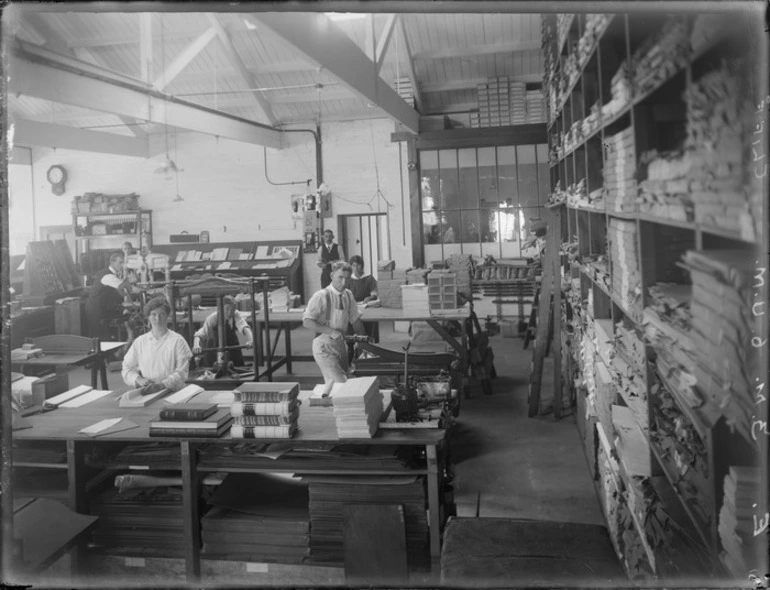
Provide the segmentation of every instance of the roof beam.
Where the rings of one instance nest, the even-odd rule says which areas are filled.
[[[423,93],[428,93],[471,89],[475,89],[480,84],[485,84],[489,82],[489,78],[477,78],[475,79],[457,80],[428,84],[423,85],[421,89]],[[543,81],[543,73],[537,73],[531,74],[512,76],[508,77],[510,82],[538,83]]]
[[[236,68],[247,87],[252,89],[260,87],[255,77],[249,71],[235,47],[231,37],[219,20],[217,16],[213,14],[206,14],[217,34],[230,63]],[[258,91],[251,94],[271,125],[277,124],[277,119],[269,102]]]
[[[153,53],[152,22],[152,13],[139,13],[140,67],[140,79],[149,84],[152,79]]]
[[[423,111],[423,103],[414,64],[414,61],[406,31],[406,25],[403,17],[399,15],[398,19],[401,33],[404,44],[407,69],[407,74],[410,80],[417,110],[421,112]]]
[[[61,34],[48,24],[40,13],[34,12],[29,12],[24,15],[25,21],[38,37],[45,39],[43,46],[55,52],[64,54],[71,53],[70,47],[68,43],[61,35]]]
[[[123,45],[135,45],[139,43],[139,38],[134,34],[132,35],[122,35],[106,37],[87,37],[74,40],[69,45],[74,48],[81,47],[96,48]],[[199,28],[194,30],[174,31],[166,30],[162,37],[167,42],[182,42],[191,40],[201,35],[205,31]],[[156,32],[152,37],[154,42],[161,43],[161,35]],[[229,34],[241,33],[240,29],[237,31],[226,27]],[[242,31],[244,35],[247,31]]]
[[[200,35],[181,52],[166,68],[164,72],[155,79],[153,86],[160,90],[164,90],[182,71],[208,44],[212,40],[217,36],[217,28],[211,27]]]
[[[378,75],[384,61],[384,56],[386,55],[395,26],[398,17],[394,14],[390,14],[379,39],[375,53],[375,71]]]
[[[31,146],[38,146],[63,149],[145,158],[149,158],[149,149],[148,142],[140,139],[108,133],[91,131],[67,126],[21,119],[17,119],[12,122],[14,130],[13,141],[14,145]]]
[[[257,123],[177,100],[170,100],[166,97],[137,85],[131,87],[103,78],[61,69],[48,64],[31,62],[17,55],[10,63],[11,82],[8,91],[103,112],[130,117],[144,121],[176,127],[277,149],[282,149],[282,134],[279,130]]]
[[[244,16],[248,20],[269,29],[290,44],[308,60],[321,66],[366,100],[378,106],[388,115],[413,132],[419,132],[419,115],[386,83],[380,77],[372,75],[373,63],[366,55],[336,24],[323,14],[301,13],[260,13]]]
[[[542,42],[538,41],[526,41],[518,42],[500,43],[462,47],[453,47],[419,52],[413,55],[413,59],[418,60],[427,60],[447,58],[473,57],[503,53],[512,53],[536,50],[540,50]]]

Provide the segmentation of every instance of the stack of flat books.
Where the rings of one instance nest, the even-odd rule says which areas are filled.
[[[755,508],[760,501],[761,479],[759,468],[732,466],[724,480],[724,500],[719,516],[718,532],[723,549],[722,560],[736,576],[755,567],[754,559],[761,545],[761,536],[755,533],[755,524],[760,508]]]
[[[232,421],[229,409],[225,408],[219,408],[215,403],[183,403],[170,406],[161,410],[158,420],[150,422],[148,435],[158,437],[193,437],[216,438],[220,436],[229,429]]]
[[[344,383],[340,389],[333,393],[333,409],[339,438],[371,438],[378,431],[380,419],[383,413],[383,394],[380,392],[378,378],[374,376],[351,379]]]
[[[234,401],[230,408],[234,421],[231,431],[232,438],[292,438],[298,430],[299,408],[299,383],[262,383],[252,382],[241,385],[234,392]]]

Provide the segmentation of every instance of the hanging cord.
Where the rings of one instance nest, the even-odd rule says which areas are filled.
[[[388,208],[393,208],[393,206],[387,199],[381,189],[378,165],[374,140],[373,127],[371,120],[369,121],[370,131],[370,137],[372,146],[374,169],[375,167],[376,191],[370,200],[366,204],[372,209],[371,205],[372,201],[377,200],[377,211],[380,212],[380,198],[385,201]]]

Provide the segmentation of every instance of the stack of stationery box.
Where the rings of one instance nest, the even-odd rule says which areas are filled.
[[[636,211],[636,183],[634,179],[636,168],[634,138],[633,129],[628,128],[605,139],[605,164],[603,172],[604,178],[604,185],[607,190],[607,202],[609,211],[630,213]]]
[[[407,278],[405,270],[394,270],[386,271],[380,270],[378,273],[377,285],[378,299],[381,303],[381,306],[387,308],[402,308],[401,285],[406,284]]]
[[[612,291],[619,299],[625,312],[635,321],[639,321],[641,317],[641,310],[639,304],[641,300],[641,275],[638,262],[637,229],[636,222],[611,217],[608,229],[609,255],[612,272]]]

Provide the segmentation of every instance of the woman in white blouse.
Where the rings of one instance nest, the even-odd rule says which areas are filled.
[[[182,336],[168,328],[167,322],[171,309],[165,298],[161,296],[152,299],[144,306],[144,315],[149,321],[152,330],[136,338],[124,358],[122,366],[122,377],[125,383],[131,387],[143,389],[142,394],[154,393],[165,388],[175,391],[183,388],[188,375],[192,353],[186,341]]]

